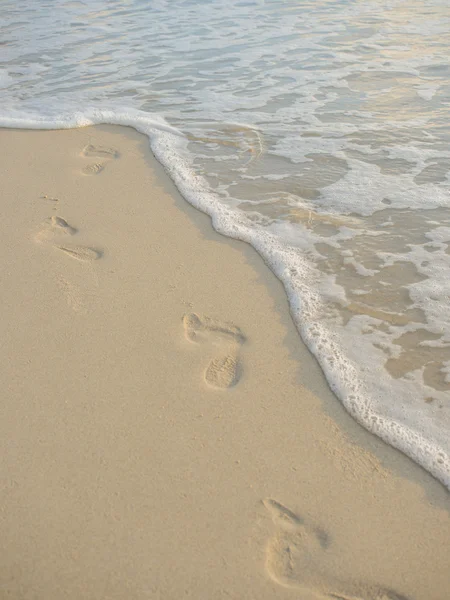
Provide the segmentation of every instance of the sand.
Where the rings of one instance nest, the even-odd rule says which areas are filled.
[[[450,495],[438,482],[405,457],[366,432],[349,417],[328,388],[320,370],[294,329],[283,288],[252,248],[214,233],[209,218],[190,207],[179,195],[149,151],[147,139],[130,129],[105,126],[67,131],[0,130],[2,218],[0,222],[2,311],[0,360],[3,386],[1,397],[0,598],[46,600],[254,598],[258,600],[335,598],[442,600],[450,598]]]

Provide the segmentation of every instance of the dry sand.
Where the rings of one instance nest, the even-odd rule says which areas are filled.
[[[282,287],[250,246],[221,237],[213,231],[208,218],[191,208],[179,195],[149,151],[147,139],[126,128],[102,127],[50,132],[1,130],[1,348],[2,392],[1,396],[0,599],[33,600],[249,599],[266,600],[337,598],[443,600],[450,598],[450,496],[442,486],[405,457],[367,433],[349,418],[328,388],[319,369],[294,330]]]

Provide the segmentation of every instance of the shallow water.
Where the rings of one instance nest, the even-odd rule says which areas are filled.
[[[211,215],[218,231],[251,242],[286,286],[294,319],[303,338],[320,362],[330,385],[352,415],[363,425],[416,460],[450,488],[450,110],[450,7],[447,0],[306,1],[290,0],[219,1],[167,0],[11,2],[2,2],[0,61],[0,125],[43,128],[79,126],[106,122],[129,125],[149,135],[152,148],[188,201]]]

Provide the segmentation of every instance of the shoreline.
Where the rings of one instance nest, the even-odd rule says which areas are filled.
[[[7,121],[5,128],[21,130],[24,123],[25,130],[30,130],[45,131],[67,130],[90,127],[116,127],[133,130],[149,138],[152,155],[163,167],[163,179],[168,176],[183,199],[200,212],[209,216],[216,232],[226,237],[250,245],[282,284],[283,294],[289,297],[290,314],[298,333],[319,365],[327,383],[347,412],[365,429],[418,464],[450,490],[449,471],[449,457],[445,450],[445,414],[438,412],[445,407],[445,392],[437,381],[432,387],[437,393],[423,398],[423,404],[419,403],[419,411],[410,401],[419,389],[411,379],[408,391],[405,387],[408,377],[392,377],[392,368],[399,373],[407,374],[413,357],[406,352],[413,349],[399,342],[401,353],[395,358],[397,343],[392,338],[392,355],[383,367],[378,357],[372,354],[373,347],[379,352],[378,343],[368,341],[369,334],[360,325],[358,352],[353,353],[353,344],[333,344],[333,334],[338,337],[346,332],[327,327],[320,336],[321,327],[315,327],[324,317],[323,311],[327,312],[327,304],[317,295],[316,302],[310,298],[310,292],[317,293],[316,285],[308,281],[308,261],[303,265],[300,255],[289,255],[287,262],[283,255],[290,247],[283,248],[273,254],[260,244],[251,226],[242,226],[227,214],[227,208],[222,211],[207,186],[194,187],[185,183],[192,178],[192,173],[171,151],[167,154],[166,140],[160,138],[161,133],[182,134],[165,123],[130,118],[128,114],[117,114],[112,122],[108,113],[94,111],[56,120],[34,117],[32,122],[21,119]],[[353,300],[341,315],[345,322],[347,308],[351,314],[384,319],[383,314],[370,304],[359,305]],[[371,395],[371,386],[365,389],[365,373],[376,372],[380,366],[383,373],[381,381],[390,381],[389,386],[378,387],[378,377]],[[302,272],[306,268],[306,291],[302,289],[301,276],[298,282],[286,277],[287,267],[294,268]],[[396,397],[396,405],[410,407],[399,417],[382,398]],[[428,423],[427,435],[423,436],[423,423]],[[384,286],[386,282],[382,281],[374,284]],[[425,406],[432,412],[422,412]],[[340,305],[341,297],[334,298]],[[351,377],[342,377],[349,371]],[[386,373],[390,375],[390,379],[383,378]],[[357,385],[349,385],[348,379]],[[401,381],[400,389],[395,386]]]
[[[284,289],[253,248],[215,233],[208,218],[183,200],[148,148],[148,139],[133,130],[116,125],[62,131],[0,130],[1,142],[8,152],[2,168],[4,215],[2,230],[5,292],[2,362],[9,395],[4,404],[2,468],[7,477],[3,497],[2,535],[11,551],[1,564],[12,596],[26,589],[37,598],[56,598],[60,587],[68,597],[174,597],[186,592],[208,598],[222,590],[237,598],[244,588],[260,598],[334,593],[373,598],[390,588],[408,599],[444,600],[449,563],[450,497],[443,486],[401,453],[383,443],[355,423],[329,389],[319,366],[301,341],[290,316]],[[288,564],[283,549],[287,544],[296,560]],[[314,548],[301,546],[306,535]]]

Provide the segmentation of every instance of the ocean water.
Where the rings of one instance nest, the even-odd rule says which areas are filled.
[[[188,202],[210,215],[218,232],[250,242],[284,284],[298,331],[319,362],[333,390],[352,416],[366,428],[411,457],[450,488],[450,3],[446,0],[77,0],[2,0],[0,24],[0,126],[34,128],[67,128],[99,123],[127,124],[148,135],[151,147]]]

